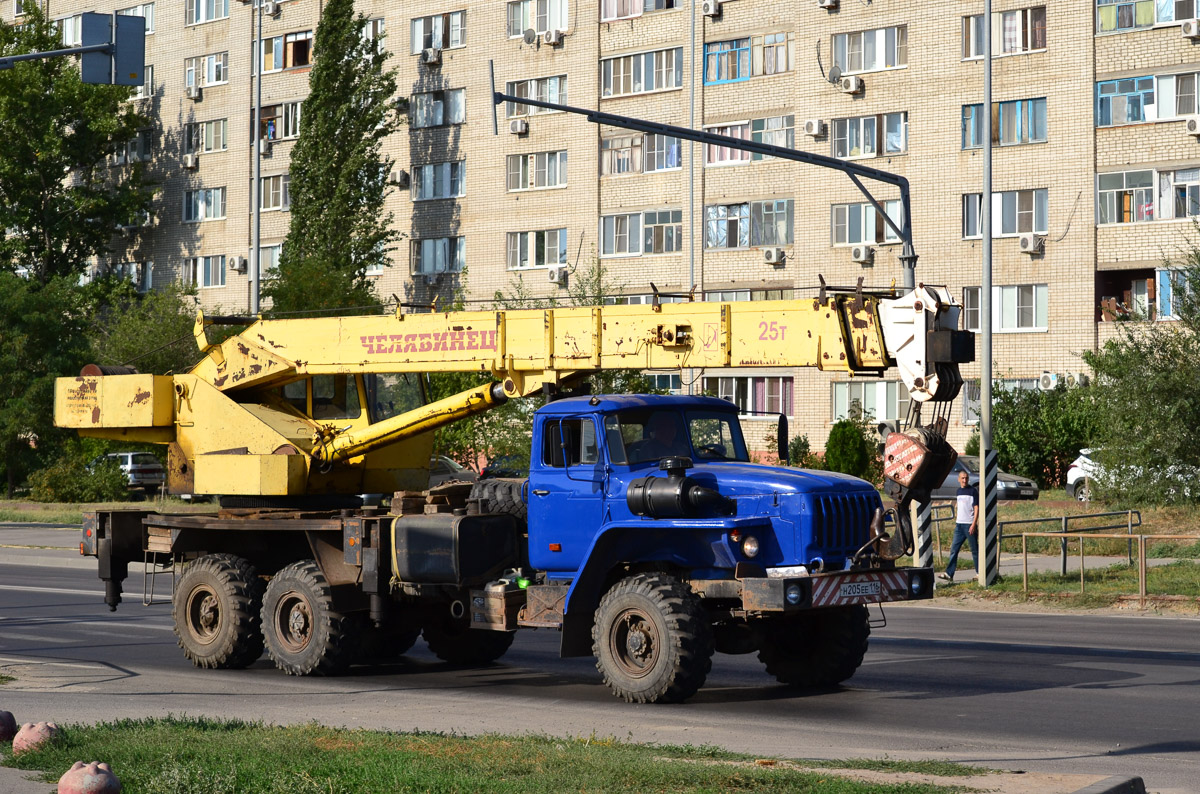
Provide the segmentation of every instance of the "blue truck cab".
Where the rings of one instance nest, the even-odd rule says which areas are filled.
[[[739,653],[758,651],[769,670],[785,683],[830,687],[849,677],[861,662],[869,629],[866,604],[931,598],[933,586],[931,569],[898,567],[877,549],[887,542],[881,496],[867,481],[841,474],[752,463],[734,404],[716,398],[697,396],[603,395],[556,400],[535,412],[529,477],[526,486],[528,566],[537,572],[529,603],[558,603],[564,655],[594,654],[613,691],[633,701],[678,700],[691,694],[707,672],[712,650]],[[679,675],[651,674],[652,660]],[[675,634],[689,639],[672,644]]]

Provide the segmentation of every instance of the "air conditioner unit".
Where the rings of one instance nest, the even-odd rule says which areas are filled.
[[[397,187],[401,189],[407,189],[410,185],[410,176],[408,172],[404,170],[391,171],[390,182]]]
[[[528,122],[523,119],[515,119],[510,121],[509,132],[515,135],[526,135],[528,132]]]
[[[1184,117],[1185,127],[1186,134],[1194,136],[1200,137],[1200,115],[1190,115]]]
[[[422,51],[420,58],[421,63],[430,66],[436,66],[441,64],[441,49],[437,48],[427,48]]]
[[[702,11],[704,15],[713,18],[719,17],[721,13],[721,4],[720,0],[703,0],[702,7]]]
[[[1194,19],[1183,21],[1181,27],[1182,37],[1190,39],[1200,39],[1200,20]]]
[[[199,156],[198,154],[185,154],[183,162],[185,170],[195,170],[198,168]]]
[[[543,35],[543,42],[549,46],[558,46],[562,44],[563,40],[563,32],[559,30],[547,30]]]
[[[1059,379],[1059,374],[1044,371],[1039,378],[1038,383],[1038,388],[1043,391],[1050,391],[1057,387]]]
[[[851,255],[853,262],[865,265],[872,265],[874,256],[874,248],[867,245],[857,245],[852,247],[851,251]]]
[[[202,91],[201,86],[197,85],[187,86],[186,93],[187,98],[196,101],[200,101],[202,98]]]
[[[439,281],[441,277],[441,273],[424,273],[426,274],[420,274],[413,279],[418,281],[428,287],[435,286]]]
[[[834,10],[838,8],[839,0],[818,0],[818,7],[823,9]]]
[[[1019,248],[1021,252],[1032,255],[1044,252],[1045,237],[1042,235],[1027,233],[1019,235]]]
[[[567,283],[568,272],[566,266],[556,266],[548,268],[548,278],[549,282],[563,287]]]
[[[838,87],[841,92],[849,94],[858,94],[863,92],[865,86],[862,78],[855,75],[841,77],[838,82]]]
[[[246,273],[248,268],[248,261],[246,257],[240,256],[232,256],[228,258],[229,269],[234,272],[239,273]]]
[[[1090,378],[1086,373],[1080,372],[1067,372],[1064,377],[1067,388],[1076,388],[1088,385]]]
[[[804,122],[804,133],[815,138],[825,134],[826,126],[824,121],[819,119],[811,119]]]
[[[763,249],[764,260],[766,264],[779,265],[785,264],[786,254],[784,249],[780,247],[768,247]]]
[[[275,17],[280,13],[280,3],[273,0],[265,0],[262,4],[262,11],[264,15]]]
[[[271,154],[273,142],[267,138],[259,138],[259,152],[263,155],[269,155]]]

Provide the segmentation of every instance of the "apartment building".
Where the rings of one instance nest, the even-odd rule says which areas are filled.
[[[580,116],[509,103],[497,108],[499,135],[493,134],[489,66],[501,91],[863,161],[910,179],[918,282],[948,285],[965,305],[964,325],[978,329],[984,113],[994,120],[994,364],[997,378],[1034,388],[1043,372],[1076,381],[1081,353],[1102,344],[1130,312],[1168,322],[1177,281],[1163,264],[1200,214],[1200,37],[1195,0],[1000,0],[993,2],[993,106],[983,108],[983,1],[771,0],[370,0],[357,5],[394,56],[407,124],[388,144],[398,188],[389,201],[405,240],[377,278],[380,295],[422,301],[462,283],[480,306],[521,280],[533,295],[562,295],[577,269],[602,261],[622,302],[645,302],[652,290],[723,301],[807,296],[821,274],[830,285],[901,283],[900,243],[847,177],[832,170],[589,123]],[[233,0],[158,2],[42,0],[69,40],[80,11],[135,13],[147,18],[147,84],[135,100],[156,123],[123,157],[147,158],[162,187],[149,223],[115,239],[111,261],[148,288],[177,280],[198,284],[203,304],[235,312],[247,309],[253,141],[262,147],[262,256],[273,262],[288,228],[288,158],[299,124],[321,4],[312,0],[266,1],[262,45],[255,45],[256,5]],[[738,402],[759,446],[781,411],[820,448],[833,422],[857,401],[880,419],[904,418],[909,399],[895,377],[874,381],[799,369],[662,374],[663,387],[710,391]],[[977,385],[954,410],[950,440],[962,444],[977,420]],[[263,125],[252,130],[254,69],[262,69]],[[19,21],[23,0],[2,0],[5,21]],[[889,214],[899,209],[895,190],[874,188]]]

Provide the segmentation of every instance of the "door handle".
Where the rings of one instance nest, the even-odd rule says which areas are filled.
[[[550,493],[548,490],[533,490],[533,495],[544,496]]]

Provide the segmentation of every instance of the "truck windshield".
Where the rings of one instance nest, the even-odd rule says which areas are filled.
[[[685,456],[695,459],[748,461],[748,457],[736,416],[730,413],[705,410],[680,411],[673,408],[641,409],[627,410],[605,417],[605,431],[611,462],[615,464],[631,464],[659,460],[664,457]]]

